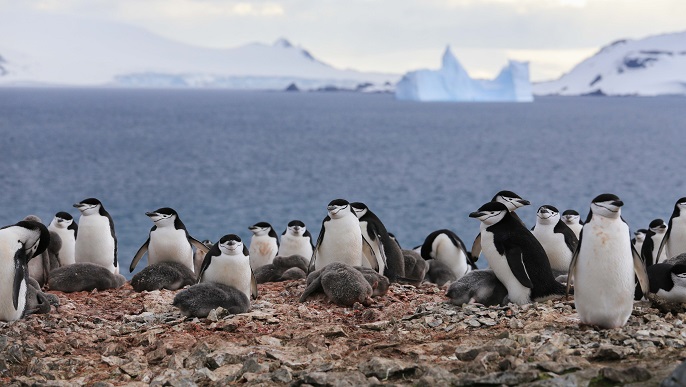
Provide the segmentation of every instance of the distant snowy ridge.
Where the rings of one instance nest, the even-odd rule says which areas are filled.
[[[407,73],[396,86],[395,97],[400,100],[474,102],[503,102],[507,101],[520,102],[532,102],[533,98],[529,76],[528,62],[509,61],[508,65],[502,69],[498,76],[492,80],[484,80],[471,78],[452,52],[448,45],[442,57],[442,67],[437,70],[420,70]]]
[[[602,48],[599,52],[575,66],[572,70],[557,80],[534,84],[533,89],[535,95],[599,95],[622,96],[627,95],[646,96],[669,95],[686,95],[686,31],[682,32],[658,35],[638,40],[620,40]]]
[[[303,48],[295,46],[285,39],[279,39],[272,45],[254,43],[228,49],[212,49],[179,43],[153,34],[141,28],[125,24],[51,15],[16,15],[2,12],[0,16],[0,59],[0,85],[14,85],[33,84],[83,86],[190,87],[210,87],[280,89],[294,82],[302,90],[327,86],[348,87],[366,83],[377,85],[396,82],[400,75],[363,72],[337,69],[317,59]]]

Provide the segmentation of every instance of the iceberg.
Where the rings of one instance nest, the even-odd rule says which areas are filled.
[[[454,55],[448,45],[442,57],[442,67],[438,70],[417,70],[405,74],[396,86],[395,97],[399,100],[428,101],[481,102],[497,101],[502,102],[533,102],[532,87],[529,78],[529,71],[528,62],[521,62],[510,60],[494,80],[472,79]]]

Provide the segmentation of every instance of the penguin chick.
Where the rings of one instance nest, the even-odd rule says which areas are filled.
[[[290,256],[278,256],[274,258],[273,263],[275,266],[284,269],[284,271],[294,267],[300,268],[302,270],[306,272],[308,268],[309,260],[304,257],[300,255],[295,254]]]
[[[52,305],[59,306],[59,298],[55,295],[43,292],[38,282],[31,278],[29,278],[27,282],[26,303],[26,308],[24,311],[24,317],[30,314],[46,314],[50,312]]]
[[[149,265],[132,277],[130,284],[136,292],[159,290],[161,289],[176,290],[180,289],[188,285],[192,285],[197,282],[195,275],[186,264],[178,262],[167,261],[169,262],[162,261],[154,264]]]
[[[278,282],[284,270],[272,264],[266,264],[254,270],[254,275],[256,283],[260,284],[272,282]]]
[[[260,267],[253,271],[254,273],[257,284],[260,284],[270,282],[278,282],[293,279],[306,278],[306,274],[308,262],[303,256],[297,255],[290,255],[292,256],[285,257],[279,256],[275,257],[272,263]],[[290,272],[286,278],[283,277],[286,272]],[[297,270],[290,270],[292,269],[299,269]]]
[[[419,253],[413,250],[402,250],[405,267],[405,278],[400,282],[405,282],[418,288],[424,280],[429,269],[429,265],[428,261],[424,260]]]
[[[52,271],[50,279],[48,283],[50,289],[64,292],[66,293],[84,291],[91,291],[95,289],[104,290],[118,288],[126,283],[126,279],[121,274],[113,273],[107,268],[93,263],[82,262],[58,268]]]
[[[303,279],[307,278],[307,273],[300,268],[298,267],[292,267],[284,272],[281,276],[280,280],[285,281]]]
[[[503,301],[507,294],[507,290],[504,285],[500,282],[495,274],[492,270],[475,270],[467,274],[450,285],[446,294],[452,304],[461,305],[471,303],[477,303],[485,306],[504,305]]]
[[[323,290],[330,301],[340,306],[351,306],[357,302],[367,306],[371,305],[372,301],[370,297],[374,291],[360,271],[347,264],[336,262],[331,262],[323,268],[315,271],[308,275],[308,285],[300,298],[300,302],[304,302],[312,293]]]
[[[457,277],[447,264],[444,263],[435,259],[425,261],[428,263],[428,271],[426,272],[425,279],[427,281],[435,284],[440,287],[457,280]]]
[[[355,266],[354,268],[361,272],[365,278],[369,283],[373,290],[372,297],[382,296],[386,294],[390,286],[390,280],[385,276],[380,274],[374,270],[370,268],[361,266]]]
[[[174,299],[172,305],[180,309],[182,314],[189,317],[197,317],[202,318],[207,317],[211,310],[221,307],[225,309],[231,314],[237,314],[249,312],[250,306],[250,302],[247,296],[242,291],[230,286],[218,283],[208,282],[204,282],[192,286],[179,292]]]

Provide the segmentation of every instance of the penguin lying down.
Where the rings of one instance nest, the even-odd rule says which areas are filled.
[[[195,274],[184,264],[177,262],[159,262],[148,266],[132,277],[130,284],[136,292],[160,290],[160,289],[177,290],[187,286],[195,284],[197,282]]]
[[[383,295],[387,292],[389,285],[389,281],[387,277],[379,274],[372,269],[344,264],[338,262],[334,262],[319,270],[313,272],[308,275],[307,282],[307,286],[300,298],[300,302],[304,302],[311,294],[323,291],[330,301],[340,306],[351,306],[358,302],[369,307],[372,303],[371,296]]]
[[[23,317],[32,314],[46,314],[50,312],[52,305],[59,307],[59,300],[56,295],[42,292],[40,285],[35,279],[29,277],[27,282],[26,301],[26,305]]]
[[[117,288],[121,287],[126,283],[126,279],[120,274],[114,274],[108,269],[99,265],[91,263],[76,263],[55,269],[50,272],[50,277],[48,283],[50,290],[55,290],[68,293],[82,291],[91,291],[95,289],[102,290]]]
[[[504,305],[507,303],[506,297],[508,293],[506,288],[499,280],[492,270],[475,270],[468,273],[464,276],[450,285],[446,294],[452,304],[459,305],[474,303],[481,304],[485,306]]]
[[[179,292],[174,299],[172,305],[180,309],[181,313],[189,317],[197,317],[202,318],[207,317],[211,310],[221,307],[225,309],[231,314],[247,313],[250,308],[250,302],[248,298],[244,293],[233,287],[223,284],[211,282],[204,282],[192,286]]]
[[[300,255],[293,255],[289,256],[276,256],[271,264],[264,265],[258,268],[254,272],[256,282],[259,284],[270,282],[279,282],[289,280],[307,278],[307,272],[308,262],[306,258]]]

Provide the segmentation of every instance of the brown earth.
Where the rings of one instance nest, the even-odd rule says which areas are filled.
[[[321,295],[299,304],[298,298],[304,289],[304,280],[259,285],[260,296],[248,314],[224,317],[221,310],[205,319],[185,319],[171,303],[176,291],[134,292],[128,284],[118,290],[71,293],[50,292],[59,296],[61,306],[47,315],[33,315],[19,321],[0,324],[0,385],[171,385],[176,386],[241,384],[254,385],[501,385],[528,384],[556,386],[629,384],[658,385],[686,356],[684,314],[659,312],[647,303],[637,303],[629,323],[622,329],[602,330],[580,326],[571,301],[500,307],[456,306],[446,303],[445,291],[427,283],[418,288],[393,284],[387,295],[376,298],[372,307],[342,308],[327,302]]]

